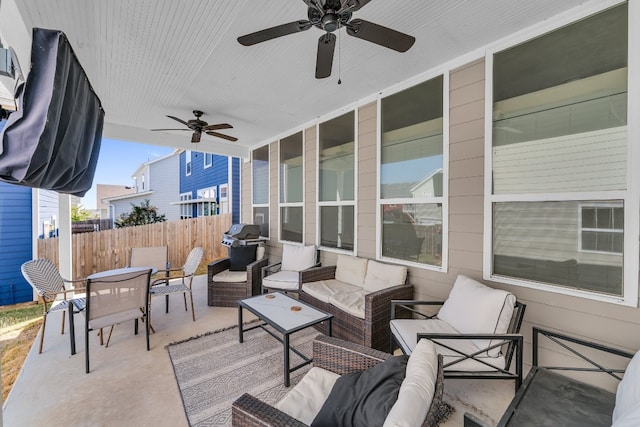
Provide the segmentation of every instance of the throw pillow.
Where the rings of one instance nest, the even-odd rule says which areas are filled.
[[[249,245],[245,246],[232,247],[229,251],[230,265],[229,271],[245,271],[248,264],[250,264],[256,260],[256,245]]]
[[[460,332],[468,334],[480,333],[493,334],[501,334],[506,333],[512,316],[516,300],[514,295],[504,290],[494,289],[463,275],[459,275],[447,299],[438,313],[438,318],[446,322]],[[489,345],[488,340],[472,340],[479,349]],[[488,356],[497,357],[500,351],[500,347],[490,350]]]
[[[405,375],[408,356],[394,356],[384,362],[362,372],[356,372],[345,375],[338,379],[315,419],[311,422],[311,427],[323,427],[348,426],[359,427],[382,426],[389,412],[397,400],[399,390]]]
[[[626,369],[623,378],[617,387],[616,400],[612,420],[614,427],[637,426],[640,419],[640,351],[634,355]]]

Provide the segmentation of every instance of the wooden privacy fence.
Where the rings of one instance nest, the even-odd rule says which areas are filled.
[[[223,233],[230,228],[232,222],[231,214],[210,216],[115,229],[90,233],[72,234],[73,278],[82,278],[100,271],[124,267],[128,264],[131,247],[168,246],[168,254],[172,267],[179,267],[183,265],[190,250],[194,247],[201,246],[205,252],[203,260],[207,262],[227,256],[227,248],[220,244]],[[48,258],[59,266],[58,238],[38,239],[38,258]]]

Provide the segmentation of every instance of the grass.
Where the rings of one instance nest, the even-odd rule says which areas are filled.
[[[42,306],[34,302],[28,302],[0,308],[0,337],[11,332],[18,333],[2,340],[2,347],[0,359],[2,378],[2,401],[5,401],[23,365],[25,359],[41,326]]]

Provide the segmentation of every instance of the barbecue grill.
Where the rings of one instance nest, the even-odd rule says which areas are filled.
[[[249,224],[233,224],[228,231],[223,234],[221,244],[229,248],[254,244],[259,244],[263,241],[260,238],[260,230],[259,225]]]

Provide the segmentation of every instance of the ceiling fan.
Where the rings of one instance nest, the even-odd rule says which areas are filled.
[[[199,118],[205,113],[199,110],[193,110],[193,114],[197,118],[185,121],[170,115],[166,116],[181,123],[187,127],[187,129],[179,128],[181,129],[150,129],[154,131],[189,130],[193,131],[191,142],[196,143],[200,142],[202,133],[206,133],[208,135],[218,137],[233,142],[237,141],[237,138],[216,132],[216,130],[227,129],[233,128],[233,126],[225,123],[221,124],[214,124],[210,125]]]
[[[239,43],[245,46],[249,46],[286,35],[304,31],[314,26],[326,32],[319,37],[316,65],[316,79],[330,77],[332,67],[336,38],[334,32],[342,27],[346,27],[347,34],[400,52],[406,52],[416,42],[414,37],[374,23],[360,19],[352,19],[352,12],[357,11],[372,0],[323,0],[303,0],[308,7],[308,20],[300,20],[272,27],[242,36],[237,39]]]

